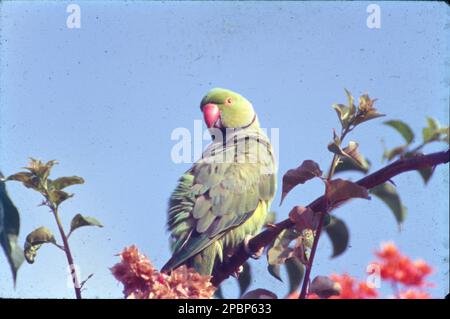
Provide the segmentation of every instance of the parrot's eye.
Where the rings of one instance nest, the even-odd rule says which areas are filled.
[[[232,102],[232,98],[227,98],[225,102],[226,104],[230,105]]]

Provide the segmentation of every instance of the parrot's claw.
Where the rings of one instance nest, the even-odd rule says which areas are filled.
[[[250,235],[247,235],[244,240],[244,248],[247,253],[248,254],[249,254],[251,258],[256,259],[258,259],[263,255],[264,251],[264,247],[262,247],[256,252],[252,252],[249,246],[249,241],[254,237]]]

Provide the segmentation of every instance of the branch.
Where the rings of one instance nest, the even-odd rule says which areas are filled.
[[[434,167],[440,164],[444,164],[450,162],[450,150],[424,155],[420,155],[409,158],[402,158],[367,176],[356,182],[359,185],[369,189],[384,183],[396,176],[405,172],[422,169],[428,167]],[[262,248],[272,243],[281,231],[294,225],[290,219],[285,219],[260,233],[249,241],[248,245],[249,249],[252,254],[257,252]],[[240,247],[226,263],[222,265],[222,269],[216,273],[211,282],[217,287],[232,274],[251,256],[242,245]],[[307,206],[315,212],[323,211],[324,201],[322,195]]]

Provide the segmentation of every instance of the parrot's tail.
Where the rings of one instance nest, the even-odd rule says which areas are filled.
[[[180,259],[176,254],[169,259],[165,265],[161,268],[161,272],[168,273],[182,265],[185,265],[189,268],[194,268],[196,272],[202,275],[211,275],[216,261],[217,252],[213,249],[217,249],[215,244],[209,246],[205,249],[199,253],[187,259]]]
[[[160,272],[163,273],[169,273],[174,269],[180,265],[178,265],[175,262],[175,260],[173,257],[169,259],[165,265],[161,268]]]

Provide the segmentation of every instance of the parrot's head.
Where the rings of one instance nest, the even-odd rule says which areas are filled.
[[[201,100],[200,108],[203,113],[205,122],[208,128],[217,128],[221,129],[232,128],[245,128],[254,125],[258,125],[256,114],[251,103],[245,98],[239,94],[229,90],[220,88],[214,88],[206,94],[206,96]]]

